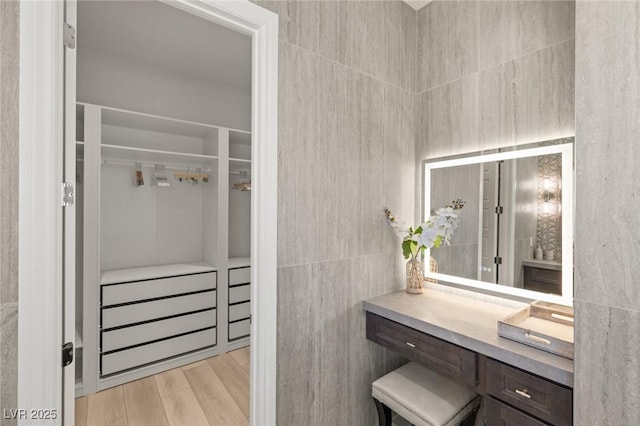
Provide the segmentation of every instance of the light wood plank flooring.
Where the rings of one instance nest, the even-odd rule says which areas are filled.
[[[249,346],[237,350],[132,382],[81,398],[76,399],[75,418],[75,426],[223,426],[248,425],[249,409]]]

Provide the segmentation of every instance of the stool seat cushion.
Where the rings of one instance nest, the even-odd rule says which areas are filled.
[[[436,426],[455,425],[477,406],[480,402],[480,397],[472,390],[465,386],[452,381],[418,364],[411,362],[391,372],[375,381],[372,386],[372,396],[398,414],[416,426]]]

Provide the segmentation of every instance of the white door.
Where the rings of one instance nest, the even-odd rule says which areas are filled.
[[[77,347],[75,327],[76,255],[75,234],[76,212],[75,199],[76,175],[76,59],[75,36],[77,9],[76,0],[65,0],[64,53],[64,181],[68,198],[62,201],[68,203],[64,208],[63,254],[64,258],[63,279],[63,340],[65,344],[72,343],[74,348],[72,354],[75,359],[75,347]],[[68,426],[74,426],[75,398],[75,360],[63,368],[63,425]]]

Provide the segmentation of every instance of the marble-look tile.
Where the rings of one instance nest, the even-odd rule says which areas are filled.
[[[419,95],[417,125],[420,126],[416,150],[417,156],[416,160],[420,161],[424,159],[456,154],[478,150],[478,128],[479,124],[478,103],[478,73],[469,76],[425,92]]]
[[[398,218],[412,224],[416,223],[415,216],[416,199],[415,192],[416,173],[415,150],[415,94],[391,87],[387,87],[385,93],[384,147],[383,166],[384,170],[383,187],[383,204],[394,212]],[[387,224],[387,219],[379,206],[377,212],[382,221],[381,225],[385,251],[398,254],[401,240]]]
[[[318,390],[317,396],[318,412],[317,424],[348,425],[346,419],[349,383],[348,376],[349,359],[348,354],[351,343],[351,338],[349,334],[348,317],[349,290],[353,277],[353,258],[314,264],[312,268],[313,298],[318,310],[317,336],[318,340],[318,378],[317,382]]]
[[[387,25],[386,29],[388,46],[387,50],[388,56],[386,60],[387,68],[387,82],[395,86],[414,92],[415,90],[415,80],[417,57],[417,15],[415,11],[404,2],[394,1],[384,1],[387,17],[386,21]]]
[[[287,42],[312,51],[317,53],[319,40],[318,38],[319,30],[318,20],[319,14],[318,10],[319,6],[319,2],[312,0],[299,1],[293,0],[286,0],[266,1],[258,0],[257,4],[278,14],[279,16],[279,40],[282,42]]]
[[[358,168],[357,189],[347,183],[351,199],[358,199],[358,209],[356,221],[351,223],[344,222],[343,226],[348,227],[358,222],[358,230],[356,250],[359,255],[378,253],[384,251],[384,234],[379,231],[387,226],[384,215],[379,214],[385,203],[383,195],[384,180],[384,172],[385,116],[392,112],[385,108],[385,86],[377,80],[367,77],[361,78],[357,77],[351,86],[348,96],[354,98],[356,102],[349,104],[356,109],[351,109],[350,113],[356,116],[357,127],[353,129],[358,145],[356,156],[359,160]],[[350,200],[345,197],[344,201],[348,204]]]
[[[319,51],[321,55],[353,68],[358,71],[407,90],[413,90],[416,36],[415,12],[403,2],[375,1],[356,2],[348,1],[319,1]]]
[[[488,1],[478,3],[478,12],[479,70],[483,70],[509,61],[533,52],[573,38],[575,34],[575,1]]]
[[[317,142],[316,129],[317,111],[316,104],[318,69],[318,58],[310,52],[287,43],[280,43],[279,91],[279,160],[278,183],[278,266],[302,263],[313,256],[318,244],[310,224],[317,212],[317,199],[312,189],[318,180],[313,168],[315,163]]]
[[[277,412],[277,424],[288,425],[310,425],[317,424],[318,386],[318,355],[317,320],[319,303],[315,297],[316,291],[311,273],[312,269],[311,264],[302,266],[284,267],[278,269],[278,346],[277,393],[278,397]]]
[[[349,338],[348,355],[348,401],[347,424],[351,425],[362,424],[360,425],[374,424],[375,414],[374,404],[371,398],[371,383],[378,377],[384,374],[384,355],[382,347],[366,340],[366,328],[365,313],[362,302],[373,294],[380,294],[384,293],[385,276],[389,276],[389,272],[382,269],[390,255],[382,254],[355,258],[352,264],[353,271],[351,280],[348,286],[348,301],[347,314]]]
[[[343,3],[342,12],[345,17],[345,25],[339,29],[344,31],[344,36],[339,38],[341,42],[338,46],[338,61],[347,65],[361,72],[386,80],[388,48],[385,22],[384,3],[380,1],[368,2],[347,2]]]
[[[418,22],[417,29],[418,39],[417,48],[418,52],[417,61],[417,84],[416,91],[419,93],[440,85],[460,78],[478,71],[478,45],[476,24],[478,1],[435,1],[418,11]]]
[[[574,425],[633,425],[640,424],[640,392],[638,386],[640,379],[640,359],[637,354],[640,343],[640,312],[618,309],[576,300],[575,307],[576,326],[575,340]]]
[[[349,115],[347,102],[358,97],[358,93],[350,92],[350,81],[360,74],[338,63],[321,58],[319,63],[316,105],[318,115],[316,132],[317,142],[313,149],[313,165],[315,181],[307,188],[314,193],[313,206],[316,218],[311,229],[318,248],[311,260],[319,261],[342,258],[355,252],[358,240],[358,229],[357,224],[360,207],[356,189],[360,182],[359,173],[359,139],[353,136],[353,129],[358,129],[358,122]]]
[[[4,304],[0,305],[0,401],[1,409],[17,409],[17,379],[18,355],[17,351],[18,341],[18,303]],[[16,420],[3,419],[2,425],[16,425]]]
[[[19,110],[19,2],[15,1],[0,2],[0,79],[2,83],[0,87],[0,183],[0,239],[2,243],[0,247],[0,303],[18,302],[18,162],[19,140],[18,136]]]
[[[640,286],[636,283],[640,268],[637,260],[640,256],[639,232],[640,228],[637,163],[640,156],[638,137],[640,130],[640,75],[637,70],[640,59],[640,46],[637,35],[640,24],[640,2],[578,2],[576,12],[576,118],[577,124],[576,147],[576,229],[575,241],[576,277],[575,295],[577,299],[632,310],[640,310]]]
[[[479,73],[480,143],[483,149],[552,139],[575,134],[574,93],[574,41],[570,40]]]
[[[319,33],[319,45],[318,52],[325,57],[338,62],[343,63],[345,54],[344,49],[345,38],[347,27],[347,17],[345,13],[345,2],[341,1],[319,1],[318,11]]]

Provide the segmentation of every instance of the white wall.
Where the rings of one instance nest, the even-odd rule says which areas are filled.
[[[148,66],[143,63],[130,60],[99,51],[79,48],[78,53],[78,69],[77,92],[78,101],[97,104],[228,127],[250,131],[250,111],[251,95],[250,91],[243,92],[239,89],[225,86],[209,81],[190,78]]]

